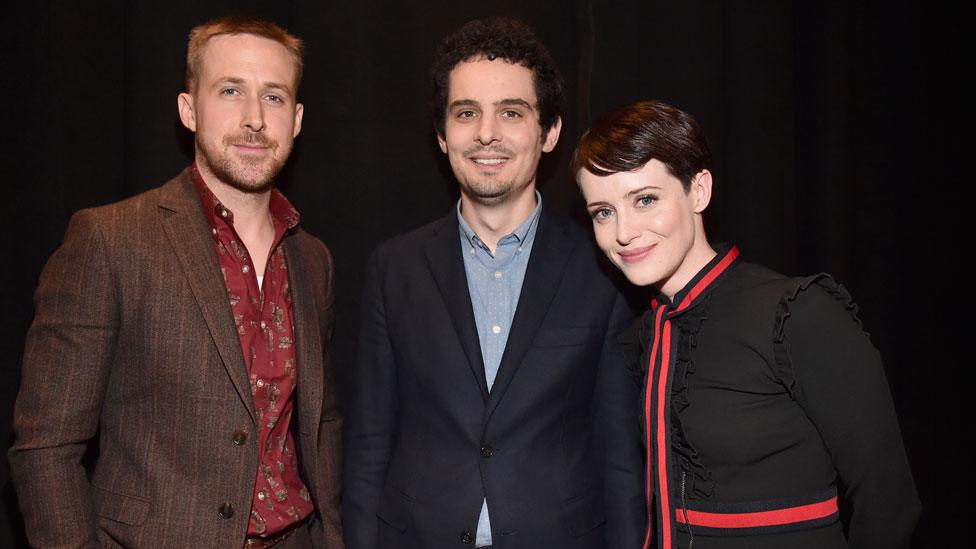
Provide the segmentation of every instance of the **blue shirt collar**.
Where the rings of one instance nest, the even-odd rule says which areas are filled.
[[[530,215],[511,233],[499,239],[499,244],[505,243],[513,238],[520,243],[524,243],[534,228],[537,224],[541,212],[542,200],[541,194],[537,189],[535,192],[536,206]],[[461,213],[461,200],[459,199],[456,205],[456,209],[457,217],[463,238],[473,247],[478,247],[490,252],[487,246],[473,230],[463,217]]]

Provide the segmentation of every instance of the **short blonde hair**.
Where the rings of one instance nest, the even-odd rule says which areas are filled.
[[[211,20],[192,29],[189,36],[187,51],[186,74],[186,89],[192,93],[196,87],[202,61],[202,56],[206,45],[212,37],[222,35],[249,34],[269,39],[279,43],[287,49],[293,56],[296,68],[296,79],[295,84],[296,92],[302,78],[304,49],[302,40],[286,31],[275,23],[245,16],[226,16]]]

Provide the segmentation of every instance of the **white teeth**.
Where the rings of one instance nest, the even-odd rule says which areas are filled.
[[[499,158],[484,159],[478,158],[471,159],[476,163],[486,165],[497,165],[502,163],[507,159]]]

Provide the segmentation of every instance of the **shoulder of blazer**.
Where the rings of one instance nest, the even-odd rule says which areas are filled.
[[[429,241],[436,238],[443,238],[445,235],[444,231],[452,231],[456,235],[458,229],[456,211],[452,205],[449,213],[445,216],[405,233],[394,236],[380,243],[371,253],[370,262],[379,262],[385,264],[392,258],[396,256],[401,256],[419,257],[423,256],[423,250]]]
[[[177,211],[182,210],[193,204],[193,198],[199,205],[199,201],[191,182],[182,173],[161,185],[140,193],[118,201],[103,205],[84,208],[78,211],[84,211],[94,216],[101,221],[108,222],[116,220],[130,224],[145,219],[147,214],[152,214],[154,208],[160,206]],[[192,195],[186,193],[191,190]]]

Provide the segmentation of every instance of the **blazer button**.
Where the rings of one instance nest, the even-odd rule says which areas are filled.
[[[492,457],[494,450],[491,446],[487,445],[486,445],[482,447],[481,446],[480,452],[482,457],[486,459]]]
[[[462,544],[470,544],[474,541],[474,537],[470,531],[463,531],[460,535],[459,539]]]
[[[242,446],[246,442],[247,438],[247,433],[242,430],[237,430],[233,433],[232,438],[233,444],[237,446]]]
[[[229,519],[233,517],[235,512],[233,505],[227,502],[224,502],[219,506],[218,511],[218,515],[223,519]]]

